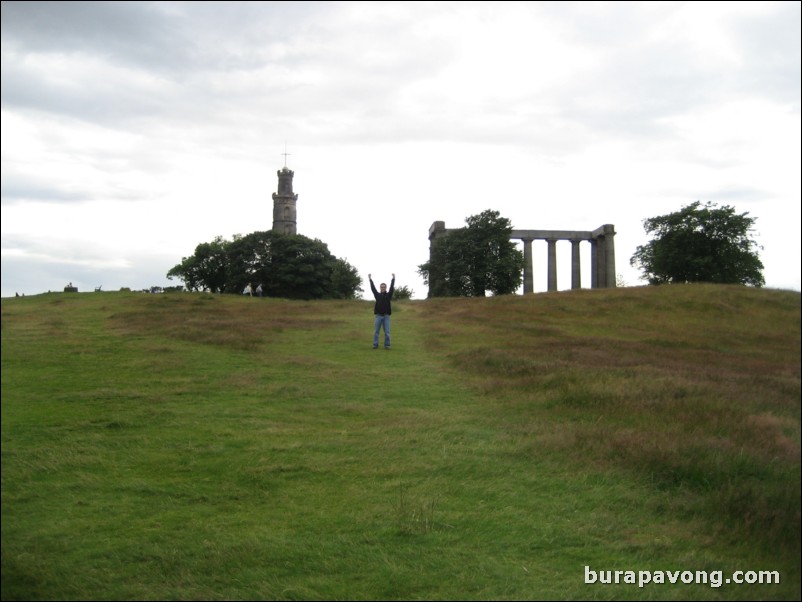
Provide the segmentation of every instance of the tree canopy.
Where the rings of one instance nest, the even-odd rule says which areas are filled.
[[[226,251],[227,241],[219,236],[209,243],[201,243],[196,247],[194,255],[182,259],[182,263],[173,267],[167,274],[168,280],[176,277],[183,281],[188,290],[207,290],[218,293],[231,292],[226,290],[228,267],[228,257]]]
[[[429,296],[484,296],[489,292],[497,295],[514,293],[521,284],[524,261],[523,254],[510,239],[512,228],[510,220],[501,217],[498,211],[486,210],[480,214],[466,217],[466,227],[452,230],[434,242],[429,261],[420,265],[418,271],[430,288]]]
[[[299,299],[354,298],[362,291],[357,270],[346,261],[333,256],[324,242],[299,235],[283,234],[272,231],[254,232],[245,236],[235,236],[231,242],[218,237],[213,242],[197,245],[194,256],[186,257],[167,273],[167,278],[180,278],[189,290],[209,290],[213,292],[240,293],[249,282],[254,285],[261,284],[265,296]]]
[[[705,282],[727,284],[745,284],[759,287],[765,284],[762,272],[763,267],[756,250],[760,248],[750,236],[756,218],[748,218],[748,213],[738,214],[729,206],[717,207],[709,202],[703,205],[698,200],[676,212],[644,220],[644,227],[647,234],[653,234],[654,238],[645,245],[638,246],[629,263],[643,270],[642,278],[652,284],[696,282]]]

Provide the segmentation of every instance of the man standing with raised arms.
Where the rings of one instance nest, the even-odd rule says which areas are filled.
[[[390,350],[390,329],[391,301],[394,290],[394,286],[395,274],[392,274],[392,281],[388,292],[386,283],[380,283],[380,291],[377,291],[369,273],[369,279],[372,292],[376,301],[374,308],[374,328],[373,349],[377,349],[379,344],[379,332],[382,327],[384,330],[384,350]]]

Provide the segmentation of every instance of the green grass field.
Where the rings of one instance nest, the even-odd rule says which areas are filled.
[[[511,297],[396,302],[393,317],[393,351],[372,350],[372,302],[303,302],[203,294],[61,293],[2,300],[2,599],[142,600],[245,599],[373,600],[443,599],[454,600],[800,600],[800,293],[739,287],[693,285],[576,291]],[[623,583],[586,583],[586,575],[615,571],[687,571],[721,578],[721,583]],[[780,583],[734,583],[738,576],[757,579],[761,570],[779,575]]]

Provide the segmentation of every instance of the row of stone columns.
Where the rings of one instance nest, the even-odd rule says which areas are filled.
[[[524,294],[534,292],[534,275],[532,245],[533,240],[545,240],[547,244],[547,291],[557,291],[557,261],[556,244],[558,240],[568,240],[572,243],[571,262],[571,289],[581,289],[580,241],[589,241],[591,245],[591,288],[611,288],[616,286],[615,257],[614,238],[615,232],[614,225],[606,224],[592,231],[556,231],[534,230],[512,230],[510,238],[523,240],[524,249]],[[444,222],[440,221],[432,224],[429,231],[430,250],[438,237],[448,233]]]
[[[557,291],[557,262],[556,243],[560,240],[569,240],[572,246],[571,253],[571,289],[581,289],[581,276],[580,243],[584,240],[591,243],[591,288],[607,288],[616,286],[614,239],[615,231],[613,225],[607,224],[591,232],[581,231],[557,231],[513,230],[510,238],[522,240],[524,245],[524,294],[534,292],[534,275],[532,245],[533,240],[545,240],[547,244],[547,291]]]

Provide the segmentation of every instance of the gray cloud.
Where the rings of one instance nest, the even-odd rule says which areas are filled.
[[[180,29],[178,15],[162,10],[157,2],[9,2],[2,5],[2,32],[4,43],[21,53],[43,53],[93,55],[98,54],[104,57],[157,69],[167,64],[177,65],[189,63],[190,57],[185,49],[190,46]]]
[[[2,201],[3,205],[32,200],[58,202],[72,202],[88,200],[92,193],[88,191],[68,190],[56,185],[48,186],[42,186],[40,182],[31,179],[19,178],[4,178],[0,187],[2,191]]]

